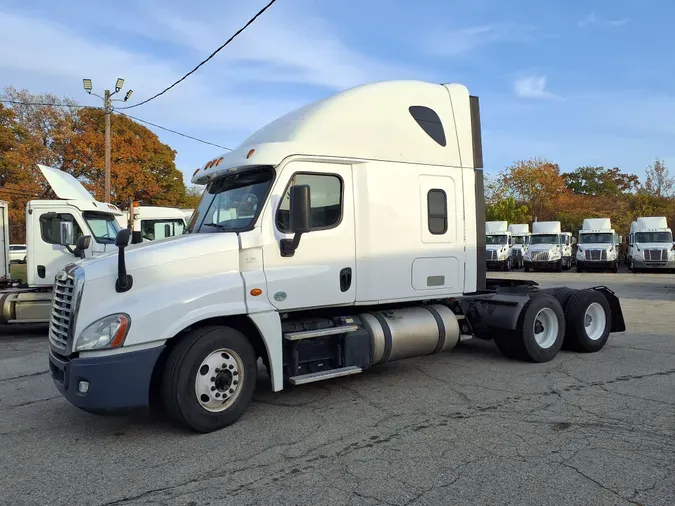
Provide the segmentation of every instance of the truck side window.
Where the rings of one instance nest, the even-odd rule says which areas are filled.
[[[328,229],[338,225],[342,217],[342,181],[340,176],[329,174],[295,173],[285,192],[277,213],[276,222],[278,230],[285,233],[290,233],[290,189],[292,185],[306,185],[310,186],[311,204],[311,224],[312,230]]]
[[[83,235],[81,229],[78,224],[73,215],[66,213],[63,214],[59,213],[52,217],[48,217],[46,214],[39,217],[41,236],[43,241],[48,244],[60,244],[60,221],[69,221],[73,222],[74,239],[76,239]]]
[[[442,235],[446,233],[448,228],[447,197],[445,191],[441,189],[432,189],[428,191],[427,197],[428,223],[429,233],[436,235]]]

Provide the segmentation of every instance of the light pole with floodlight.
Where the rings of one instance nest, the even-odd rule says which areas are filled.
[[[105,202],[110,204],[111,184],[111,143],[110,120],[110,116],[112,112],[112,102],[126,102],[131,96],[134,90],[129,90],[126,94],[123,100],[117,99],[112,99],[112,96],[121,91],[124,84],[124,79],[118,78],[115,85],[115,91],[111,93],[110,90],[105,90],[103,98],[92,92],[92,79],[83,79],[83,86],[86,92],[103,100],[104,104],[105,128]]]

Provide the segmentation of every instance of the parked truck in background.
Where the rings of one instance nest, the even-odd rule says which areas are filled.
[[[510,271],[512,266],[512,238],[507,226],[509,224],[505,221],[490,221],[485,223],[486,233],[486,267],[489,269],[498,269],[506,271]]]
[[[523,268],[524,264],[524,253],[527,251],[530,239],[529,224],[512,224],[508,226],[508,231],[511,232],[512,240],[511,259],[512,257],[512,266],[517,269]]]
[[[97,202],[77,180],[67,173],[41,165],[37,165],[60,200],[33,200],[28,202],[26,208],[26,236],[27,254],[25,283],[18,284],[10,280],[0,292],[0,324],[41,323],[52,321],[50,336],[65,336],[69,323],[65,319],[56,324],[51,317],[65,301],[68,296],[57,292],[52,310],[52,297],[56,274],[65,266],[80,258],[98,255],[115,250],[115,239],[120,229],[115,217],[122,215],[117,207],[111,204]]]
[[[0,201],[0,285],[9,281],[10,277],[10,263],[9,240],[8,203],[5,201]]]
[[[576,256],[576,264],[577,272],[582,272],[589,269],[597,269],[610,270],[615,273],[618,271],[621,239],[611,225],[611,220],[608,218],[590,218],[583,221],[582,228],[579,232],[578,237],[578,246]]]
[[[67,338],[50,334],[49,368],[56,388],[74,405],[95,413],[126,411],[159,402],[174,420],[196,431],[208,432],[233,424],[245,411],[255,391],[258,359],[268,368],[272,390],[355,374],[392,361],[449,351],[463,338],[493,339],[507,357],[539,362],[553,360],[564,342],[583,353],[599,351],[612,333],[626,330],[618,298],[604,286],[585,290],[541,289],[529,281],[486,279],[483,168],[478,99],[460,84],[441,85],[414,81],[391,81],[356,87],[289,113],[260,129],[235,149],[194,172],[193,182],[206,186],[187,235],[129,246],[129,230],[122,230],[117,237],[118,255],[80,260],[58,272],[55,299],[67,302],[56,306],[52,329],[68,321]]]
[[[672,232],[668,225],[666,217],[640,217],[632,223],[628,241],[628,263],[631,271],[636,272],[643,270],[652,270],[675,269],[675,247]]]
[[[176,208],[153,206],[134,206],[129,210],[123,212],[123,215],[118,218],[118,222],[121,228],[129,228],[132,232],[132,243],[157,240],[184,234],[186,231],[187,223],[184,211]],[[133,218],[130,221],[130,210],[133,214]]]
[[[554,268],[558,273],[565,269],[570,269],[572,265],[572,247],[574,243],[571,232],[561,232],[561,223],[558,221],[548,221],[546,222],[534,222],[532,226],[532,233],[530,237],[530,244],[527,251],[524,256],[524,268],[527,273],[531,269],[537,270]]]

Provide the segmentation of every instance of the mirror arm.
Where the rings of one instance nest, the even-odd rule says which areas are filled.
[[[292,257],[299,245],[301,237],[304,234],[301,232],[297,232],[292,239],[281,239],[280,243],[281,257]]]

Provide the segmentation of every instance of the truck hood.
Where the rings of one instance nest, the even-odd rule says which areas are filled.
[[[223,265],[210,258],[226,251],[235,251],[239,249],[239,240],[237,235],[233,233],[214,233],[212,234],[189,234],[148,242],[131,245],[125,249],[125,258],[127,271],[131,274],[136,271],[151,267],[163,272],[165,277],[188,275],[193,270],[199,270],[202,274],[210,269],[215,273],[234,269],[238,269],[238,265]],[[106,276],[117,276],[118,268],[118,249],[112,252],[82,260],[77,262],[85,271],[85,280],[91,280]]]
[[[639,250],[652,249],[670,249],[672,248],[674,243],[663,243],[665,242],[657,243],[637,243],[636,241],[635,245],[641,249]]]
[[[486,245],[486,249],[489,250],[500,250],[503,248],[507,248],[508,250],[508,246],[506,245],[501,245],[489,244],[491,245]]]
[[[589,250],[593,249],[608,250],[614,245],[611,243],[588,243],[586,244],[578,244],[578,248],[580,248],[583,250],[589,249]]]
[[[44,165],[38,164],[38,167],[58,198],[66,200],[84,200],[89,201],[94,200],[92,196],[76,178],[69,174],[60,170],[50,167]]]

